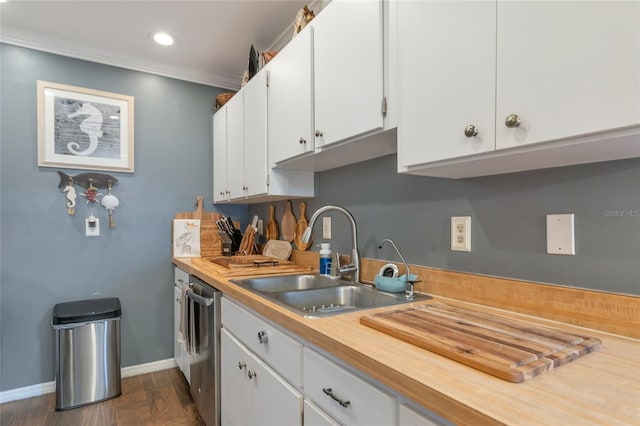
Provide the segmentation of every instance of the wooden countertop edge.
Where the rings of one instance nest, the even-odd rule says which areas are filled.
[[[227,278],[219,277],[203,269],[202,265],[192,265],[192,260],[174,259],[174,263],[187,272],[195,274],[218,288],[229,297],[241,303],[289,331],[300,336],[305,340],[333,355],[419,404],[457,424],[485,424],[492,425],[507,424],[460,401],[399,370],[372,357],[330,336],[314,326],[314,322],[327,320],[309,320],[291,312],[229,282]],[[444,299],[445,301],[469,307],[469,302]],[[532,318],[533,322],[549,323],[546,319]],[[522,319],[521,314],[506,312],[507,315]],[[359,318],[360,314],[346,314],[342,316],[355,315]],[[615,334],[615,338],[625,338]],[[367,312],[376,312],[376,310],[368,310]]]

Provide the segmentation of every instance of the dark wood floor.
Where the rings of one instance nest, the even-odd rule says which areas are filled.
[[[0,405],[0,426],[33,426],[38,425],[83,426],[132,425],[136,426],[151,425],[204,425],[190,396],[188,384],[178,369],[176,368],[122,379],[122,395],[113,399],[79,408],[59,412],[55,412],[55,393],[33,398],[11,402]]]

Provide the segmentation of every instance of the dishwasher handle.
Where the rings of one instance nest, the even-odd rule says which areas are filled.
[[[195,294],[191,288],[189,288],[186,293],[188,294],[186,295],[197,303],[205,306],[209,306],[213,304],[214,302],[214,298],[206,298],[199,295]]]

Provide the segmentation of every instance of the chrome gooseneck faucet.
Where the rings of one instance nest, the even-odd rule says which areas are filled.
[[[340,274],[349,274],[352,282],[357,283],[360,281],[360,263],[357,236],[357,230],[355,220],[351,213],[342,207],[333,205],[328,205],[318,209],[312,216],[307,227],[302,236],[302,240],[304,243],[308,243],[311,237],[312,230],[318,217],[328,211],[337,211],[346,216],[351,226],[352,247],[351,254],[351,264],[342,266],[338,264],[337,273]]]
[[[414,296],[414,281],[410,277],[410,272],[408,264],[394,242],[390,239],[384,239],[378,247],[378,249],[382,249],[383,245],[387,243],[391,244],[402,261],[404,265],[406,272],[406,280],[405,295],[407,299],[412,300]]]

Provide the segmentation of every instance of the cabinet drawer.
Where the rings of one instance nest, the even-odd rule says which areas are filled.
[[[188,283],[189,279],[189,274],[186,272],[177,267],[174,267],[174,284],[180,286],[184,283]]]
[[[297,387],[302,386],[302,344],[287,335],[270,324],[242,308],[224,296],[222,302],[222,321],[223,327],[233,334],[240,341],[291,383]],[[259,335],[263,337],[261,341]]]
[[[314,351],[305,348],[303,353],[304,359],[303,375],[305,394],[309,397],[322,409],[345,425],[394,425],[396,420],[396,401],[395,397],[384,392],[373,385],[363,380]]]

